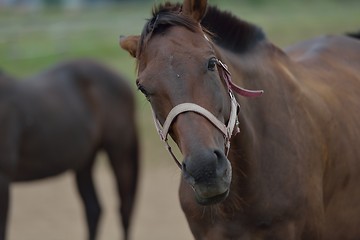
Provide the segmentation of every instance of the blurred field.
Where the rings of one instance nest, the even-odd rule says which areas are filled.
[[[0,68],[14,76],[20,78],[34,74],[62,60],[81,57],[91,57],[107,64],[133,82],[135,77],[134,62],[128,55],[118,47],[118,37],[122,35],[139,34],[146,19],[150,17],[153,1],[144,1],[140,4],[126,4],[117,6],[69,11],[55,9],[33,12],[22,9],[0,9]],[[153,126],[148,104],[141,95],[137,93],[138,103],[138,123],[141,134],[143,164],[138,204],[134,221],[133,232],[134,239],[154,239],[158,240],[177,239],[191,239],[185,219],[180,209],[177,197],[177,187],[180,176],[178,171],[158,139]],[[323,34],[338,34],[360,30],[360,1],[327,1],[323,0],[313,1],[262,1],[208,0],[225,10],[229,10],[238,16],[262,27],[271,41],[277,45],[283,47],[301,40]],[[49,181],[15,185],[13,189],[13,202],[11,215],[10,240],[67,239],[84,239],[83,222],[81,208],[71,181],[71,175],[67,174]],[[107,165],[102,162],[96,172],[103,203],[107,203],[101,230],[101,239],[120,239],[115,212],[115,199],[110,176],[107,175]]]

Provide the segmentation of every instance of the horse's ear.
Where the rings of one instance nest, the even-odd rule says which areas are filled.
[[[137,36],[133,35],[131,36],[126,36],[128,37],[122,36],[120,36],[120,40],[119,43],[120,47],[129,52],[131,56],[135,58],[137,54],[137,49],[140,36]]]
[[[193,18],[195,21],[200,22],[205,15],[207,8],[207,0],[184,0],[182,10],[184,14],[189,16]]]

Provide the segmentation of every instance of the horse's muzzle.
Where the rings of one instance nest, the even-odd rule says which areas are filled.
[[[195,192],[196,201],[202,205],[209,205],[218,203],[224,200],[228,196],[232,175],[231,164],[222,151],[209,149],[205,150],[197,151],[186,157],[183,162],[182,169],[184,179],[190,184]]]

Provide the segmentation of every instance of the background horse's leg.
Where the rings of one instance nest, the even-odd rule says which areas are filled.
[[[105,149],[108,155],[116,180],[118,190],[121,200],[120,213],[122,221],[124,232],[124,238],[125,240],[129,239],[129,228],[134,207],[135,199],[138,177],[139,166],[138,151],[138,145],[136,137],[133,134],[134,138],[127,139],[127,143],[120,144],[115,144],[115,140],[113,144],[106,144]]]
[[[5,177],[0,174],[0,240],[4,240],[5,238],[6,233],[7,219],[9,204],[10,192],[9,188],[10,184],[10,180],[6,177]]]
[[[86,167],[83,168],[76,171],[76,181],[78,190],[80,195],[83,202],[87,220],[88,234],[88,240],[94,240],[96,237],[98,226],[99,221],[101,213],[101,208],[96,192],[93,180],[92,171],[93,166],[94,162],[94,156],[89,162]]]

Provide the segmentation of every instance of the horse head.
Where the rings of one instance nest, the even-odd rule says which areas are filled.
[[[210,35],[201,25],[201,21],[207,10],[207,0],[184,0],[183,4],[172,5],[167,3],[153,13],[153,18],[145,25],[141,36],[132,36],[120,38],[120,46],[137,59],[138,77],[136,81],[137,87],[146,97],[151,105],[156,126],[163,141],[167,142],[168,134],[173,138],[184,157],[180,166],[185,180],[192,186],[198,203],[204,205],[214,204],[223,200],[228,196],[232,174],[231,162],[226,158],[231,136],[236,128],[237,118],[237,103],[232,93],[233,84],[226,66],[221,62],[219,54],[210,39]]]

